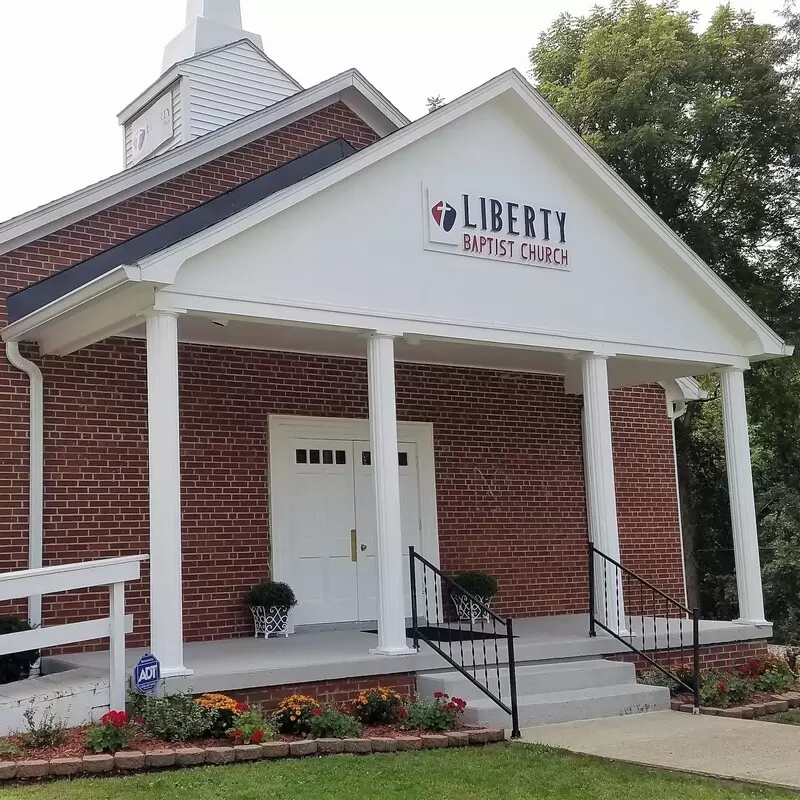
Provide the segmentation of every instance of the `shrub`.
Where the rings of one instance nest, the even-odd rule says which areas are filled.
[[[401,712],[403,708],[403,699],[397,692],[381,687],[376,687],[361,692],[358,697],[351,705],[353,715],[365,724],[384,724],[397,722],[401,717]]]
[[[40,650],[29,650],[27,651],[5,655],[0,655],[0,684],[8,683],[29,677],[31,668],[40,657]],[[33,626],[28,621],[12,616],[0,617],[0,635],[32,630]]]
[[[752,695],[754,690],[754,682],[734,673],[723,673],[718,671],[710,670],[703,674],[701,680],[701,705],[727,708],[728,706],[742,703]]]
[[[101,724],[91,726],[87,732],[86,739],[86,747],[96,753],[107,752],[113,753],[127,746],[133,738],[133,731],[130,725],[130,717],[123,711],[109,711],[101,718]]]
[[[292,733],[307,734],[310,729],[310,721],[314,710],[322,708],[317,700],[309,696],[293,695],[281,701],[272,719],[275,729],[282,733]]]
[[[763,657],[750,659],[738,668],[738,674],[753,681],[756,690],[775,693],[785,692],[796,681],[796,675],[786,660],[774,655],[768,655]]]
[[[167,741],[183,741],[209,735],[218,719],[216,711],[205,707],[194,700],[190,693],[179,693],[162,697],[144,698],[143,702],[138,700],[133,704],[141,718],[144,729],[150,736]]]
[[[453,730],[458,719],[466,707],[466,702],[460,698],[453,697],[441,692],[436,692],[431,700],[418,698],[406,707],[406,717],[403,723],[404,729],[422,729],[430,731],[446,731]]]
[[[251,588],[245,596],[245,604],[249,606],[262,606],[266,608],[274,607],[285,608],[292,608],[298,603],[292,589],[285,582],[265,581]]]
[[[16,757],[22,755],[23,751],[17,746],[5,740],[0,740],[0,756],[9,757]]]
[[[209,730],[209,735],[216,738],[223,738],[233,726],[234,717],[249,710],[248,706],[235,700],[227,695],[215,693],[209,693],[196,698],[195,702],[207,709],[215,712],[215,720]]]
[[[269,741],[274,738],[274,731],[265,721],[260,711],[256,709],[247,709],[234,716],[232,726],[226,733],[238,744],[258,744],[264,741]]]
[[[678,682],[672,677],[667,675],[655,667],[650,667],[639,674],[637,678],[638,683],[651,686],[667,687],[672,694],[682,688]]]
[[[310,736],[314,738],[357,738],[361,736],[362,726],[359,721],[341,711],[331,708],[322,708],[318,707],[312,711],[308,726]]]
[[[474,596],[481,599],[491,599],[498,593],[498,584],[497,580],[484,572],[476,571],[468,571],[460,574],[453,580],[458,586]]]
[[[61,718],[57,717],[49,705],[42,710],[40,721],[36,721],[36,709],[32,706],[24,712],[24,717],[28,730],[22,733],[24,746],[28,748],[53,747],[60,745],[66,737],[66,724]]]

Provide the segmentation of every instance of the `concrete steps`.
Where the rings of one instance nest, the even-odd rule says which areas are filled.
[[[670,704],[668,689],[637,684],[633,664],[599,659],[592,659],[517,665],[517,691],[521,727],[668,709]],[[416,681],[421,695],[429,696],[438,691],[465,699],[468,705],[463,719],[465,723],[510,726],[510,717],[461,674],[454,670],[420,673]],[[500,669],[500,686],[502,697],[506,702],[509,696],[507,669]],[[490,687],[497,694],[497,673],[489,670]],[[479,681],[486,677],[479,671]]]

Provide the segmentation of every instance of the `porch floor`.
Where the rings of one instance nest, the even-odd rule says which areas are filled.
[[[365,623],[359,626],[328,630],[301,629],[287,638],[268,639],[241,638],[208,642],[186,642],[184,653],[185,663],[192,676],[170,680],[170,687],[190,689],[194,692],[222,691],[389,674],[447,669],[447,663],[423,644],[419,654],[389,657],[369,654],[369,649],[377,645],[377,635],[364,633],[375,624]],[[518,663],[561,660],[609,655],[629,651],[624,645],[599,630],[596,638],[588,637],[588,615],[558,615],[514,620],[516,659]],[[773,632],[771,626],[759,626],[730,622],[702,620],[700,624],[701,645],[769,638]],[[44,673],[79,667],[90,668],[100,677],[108,677],[108,654],[105,650],[43,658]],[[493,660],[494,641],[463,642],[465,657],[474,645],[476,654],[481,662],[483,644]],[[130,671],[145,651],[144,647],[126,650],[126,665]],[[666,620],[659,620],[657,626],[660,647],[666,643]],[[671,645],[676,648],[678,641],[677,620],[670,620]],[[507,658],[504,640],[497,640],[501,663]],[[633,636],[642,635],[638,619],[634,624]],[[690,635],[691,623],[684,622],[684,636]],[[648,626],[648,645],[652,640],[652,628]],[[453,643],[453,653],[460,653],[459,644]]]

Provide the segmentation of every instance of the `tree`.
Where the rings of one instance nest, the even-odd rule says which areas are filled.
[[[800,196],[800,16],[787,6],[781,27],[756,23],[752,14],[720,5],[705,30],[698,30],[698,14],[679,10],[675,1],[615,0],[580,17],[562,13],[542,35],[530,53],[533,76],[540,92],[676,233],[788,341],[800,343],[800,230],[797,207]],[[800,627],[800,477],[800,363],[796,358],[756,364],[747,377],[754,473],[768,609],[786,636]],[[709,378],[710,402],[694,404],[676,426],[688,583],[705,615],[731,615],[735,610],[732,547],[720,412],[714,379]]]

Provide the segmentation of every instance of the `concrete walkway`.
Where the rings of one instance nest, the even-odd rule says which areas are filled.
[[[523,729],[523,741],[539,743],[560,747],[576,752],[622,761],[742,781],[759,782],[800,790],[800,727],[752,720],[745,720],[665,711],[601,719],[546,725]]]

